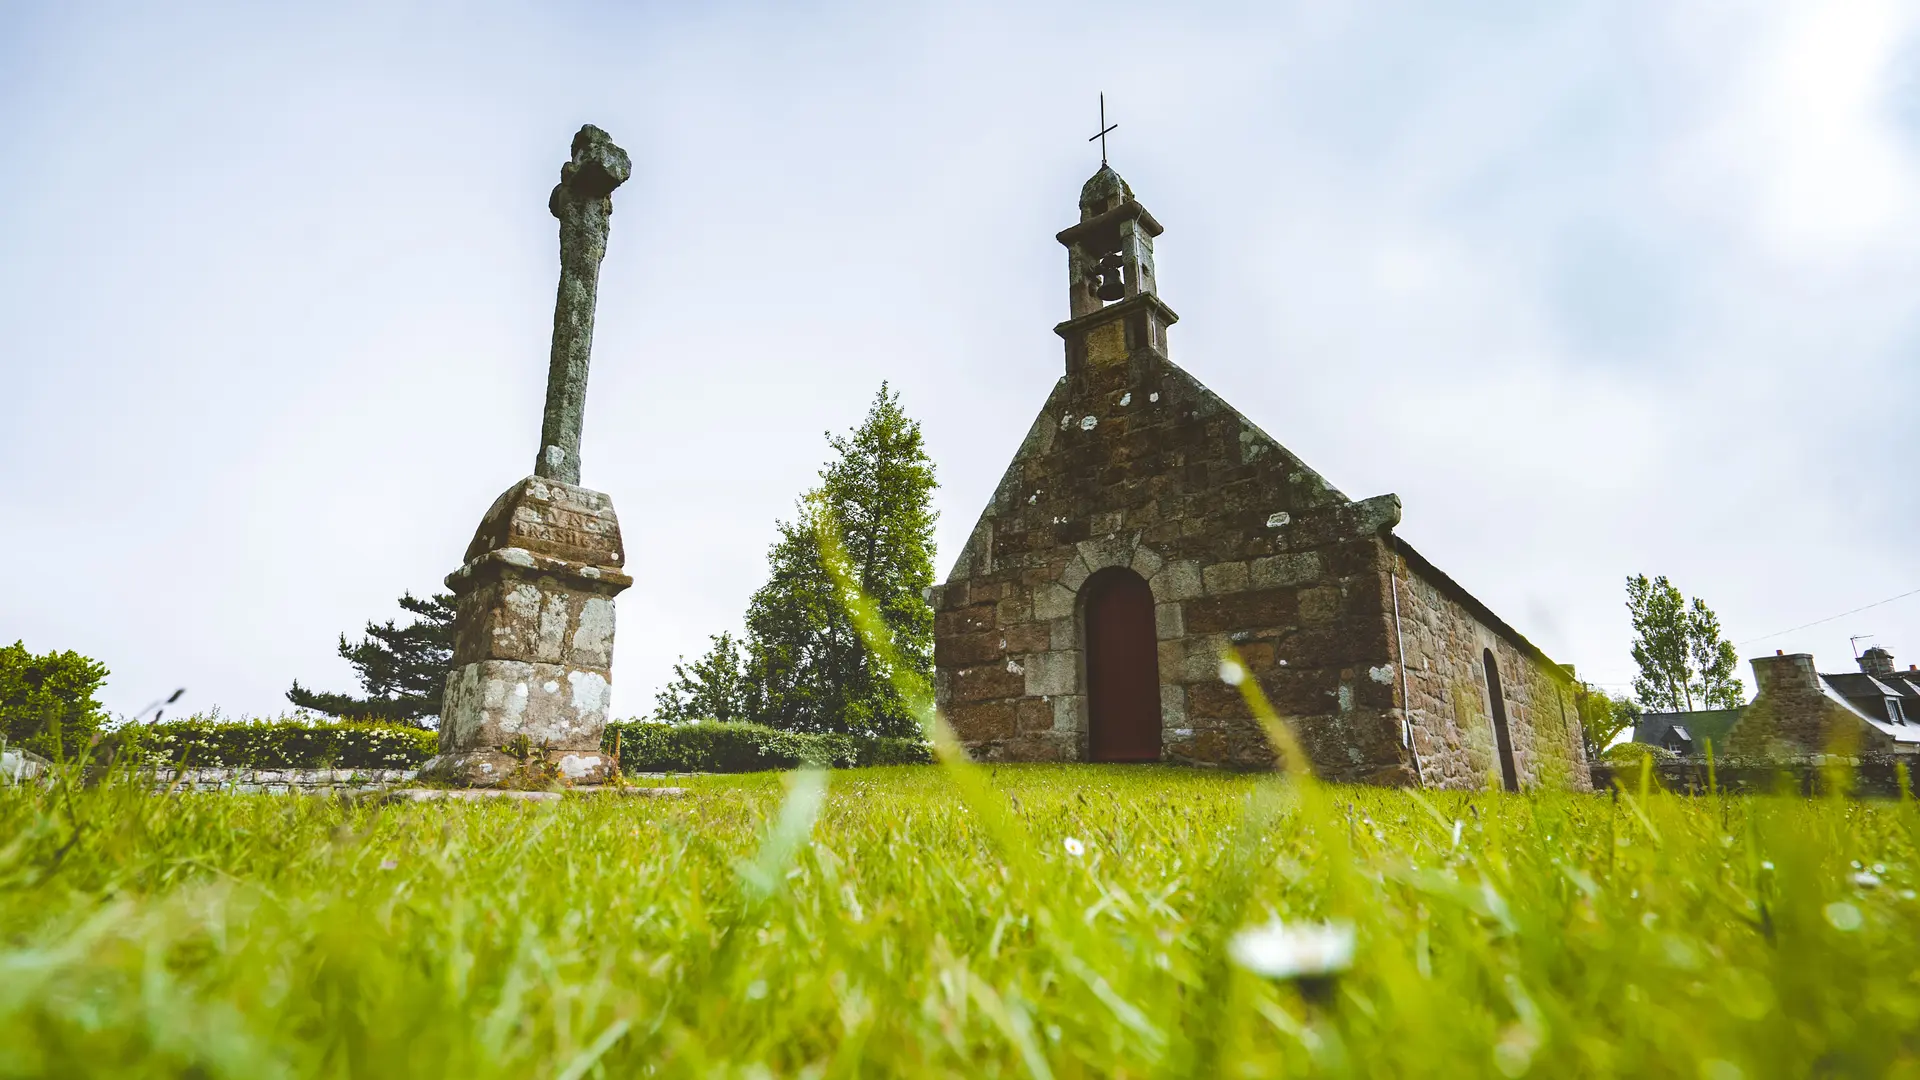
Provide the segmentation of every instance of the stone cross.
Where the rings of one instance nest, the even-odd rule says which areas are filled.
[[[560,222],[561,272],[557,292],[541,443],[534,475],[575,485],[580,482],[580,443],[597,296],[599,268],[605,254],[611,211],[611,192],[630,177],[631,165],[627,153],[613,143],[607,132],[587,124],[572,139],[571,160],[562,166],[560,181],[550,196],[549,209]]]

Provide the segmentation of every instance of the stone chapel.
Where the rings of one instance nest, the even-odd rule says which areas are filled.
[[[1054,328],[1065,342],[1065,368],[944,583],[934,587],[936,688],[945,715],[976,761],[1172,762],[1267,768],[1275,756],[1236,688],[1221,682],[1219,661],[1230,643],[1299,735],[1317,775],[1329,780],[1456,788],[1590,786],[1571,675],[1393,532],[1402,515],[1397,495],[1351,500],[1169,358],[1168,331],[1178,318],[1159,294],[1152,249],[1163,228],[1105,163],[1080,192],[1079,221],[1056,236],[1068,251],[1069,317]]]

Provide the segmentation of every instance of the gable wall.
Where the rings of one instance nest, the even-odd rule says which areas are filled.
[[[1317,771],[1328,777],[1404,784],[1413,778],[1400,740],[1396,684],[1368,673],[1390,664],[1389,561],[1380,534],[1398,520],[1398,501],[1390,496],[1353,503],[1182,370],[1153,356],[1105,361],[1092,349],[1090,362],[1058,383],[945,584],[936,589],[936,684],[945,714],[976,759],[1084,761],[1087,729],[1080,587],[1095,570],[1127,565],[1147,579],[1156,603],[1164,751],[1171,760],[1252,768],[1272,763],[1271,751],[1236,690],[1219,682],[1219,661],[1226,645],[1237,647],[1279,711],[1295,720]]]

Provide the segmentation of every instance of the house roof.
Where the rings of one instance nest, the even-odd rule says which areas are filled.
[[[1640,714],[1637,718],[1632,741],[1653,745],[1664,745],[1670,732],[1702,751],[1709,740],[1717,747],[1725,747],[1728,734],[1744,712],[1742,708]]]
[[[1864,673],[1819,674],[1822,691],[1827,697],[1856,715],[1870,727],[1898,743],[1920,744],[1920,724],[1891,720],[1885,700],[1907,696],[1898,685],[1906,680],[1886,676],[1878,677]]]

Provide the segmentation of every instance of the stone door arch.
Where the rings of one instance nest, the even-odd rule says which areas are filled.
[[[1133,762],[1160,761],[1162,751],[1162,715],[1153,593],[1147,581],[1129,567],[1113,566],[1092,573],[1082,587],[1082,639],[1085,648],[1088,719],[1088,758],[1097,762]]]

